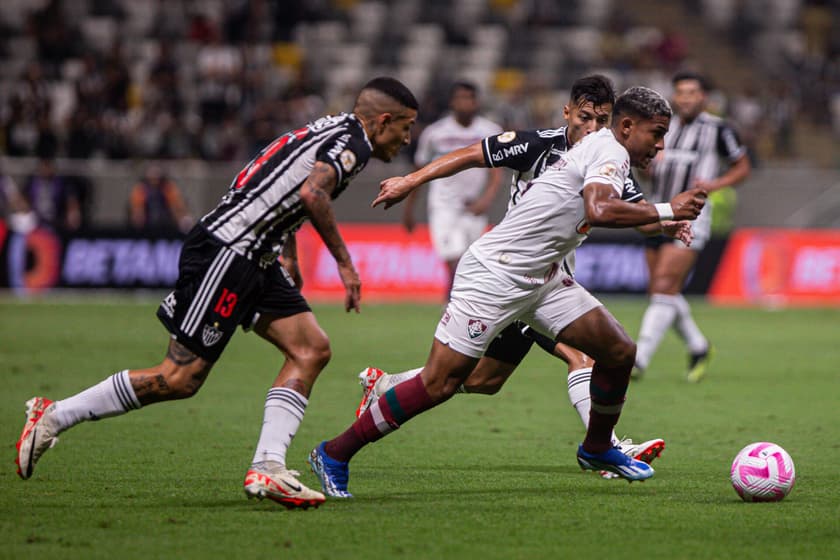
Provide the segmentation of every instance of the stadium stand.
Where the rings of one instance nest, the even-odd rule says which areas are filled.
[[[518,126],[552,126],[572,81],[583,72],[596,71],[608,74],[620,89],[639,82],[667,92],[669,74],[685,65],[707,71],[725,94],[715,97],[715,108],[741,123],[761,160],[808,156],[824,166],[837,166],[836,136],[840,133],[840,69],[838,65],[840,4],[837,0],[629,0],[621,3],[614,0],[303,0],[171,1],[149,0],[5,0],[0,8],[0,153],[24,160],[6,166],[11,173],[39,157],[57,157],[61,167],[73,166],[72,160],[108,162],[144,159],[182,159],[237,164],[251,157],[275,135],[325,111],[346,110],[357,87],[372,75],[391,74],[406,82],[423,102],[420,127],[440,117],[448,85],[456,78],[471,79],[482,88],[489,113]],[[191,180],[187,171],[180,181],[189,192]],[[200,185],[206,172],[199,172],[194,182]]]

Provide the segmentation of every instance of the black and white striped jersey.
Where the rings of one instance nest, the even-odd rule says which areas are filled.
[[[486,166],[491,167],[505,167],[514,170],[508,207],[515,205],[521,195],[527,188],[528,183],[543,172],[550,164],[554,162],[571,147],[566,134],[566,126],[555,129],[546,129],[507,131],[499,135],[485,138],[481,143]]]
[[[523,192],[527,190],[529,182],[540,175],[571,148],[566,132],[566,126],[554,129],[542,129],[518,131],[508,131],[496,136],[487,137],[481,142],[486,166],[491,167],[506,167],[515,171],[512,180],[508,208],[516,204]],[[621,199],[630,202],[638,202],[644,198],[642,193],[631,172],[627,177]]]
[[[651,202],[667,202],[679,193],[692,188],[696,180],[711,180],[719,175],[721,158],[725,158],[731,163],[741,158],[746,152],[746,148],[741,142],[735,130],[722,119],[703,111],[691,122],[683,122],[678,118],[673,119],[664,140],[665,148],[662,153],[662,159],[654,162],[652,170]]]
[[[287,238],[298,229],[307,217],[300,199],[300,189],[317,161],[325,162],[336,170],[337,184],[331,195],[334,200],[367,164],[372,152],[372,147],[361,124],[353,114],[342,113],[337,115],[324,117],[279,137],[256,156],[234,179],[229,190],[214,209],[202,218],[201,223],[211,235],[237,253],[250,259],[266,258],[266,254],[279,254]]]

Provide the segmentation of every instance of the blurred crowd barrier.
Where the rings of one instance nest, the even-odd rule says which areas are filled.
[[[22,296],[62,289],[166,290],[174,284],[182,240],[176,233],[141,236],[129,229],[108,229],[60,233],[41,227],[24,234],[10,229],[5,221],[0,220],[0,285]],[[736,230],[731,236],[715,238],[704,248],[685,292],[692,294],[708,294],[711,301],[724,305],[840,305],[840,230],[747,228]],[[363,282],[364,302],[442,302],[446,291],[447,272],[432,248],[425,225],[408,234],[399,224],[341,223],[340,228]],[[645,294],[648,281],[642,238],[628,231],[619,236],[595,236],[577,250],[576,279],[595,293]],[[309,224],[297,233],[304,296],[313,301],[342,301],[345,292],[332,257]]]

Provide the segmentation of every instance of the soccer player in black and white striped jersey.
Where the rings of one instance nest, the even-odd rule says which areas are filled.
[[[27,420],[17,445],[18,475],[27,480],[40,456],[56,442],[58,434],[81,422],[119,415],[152,403],[189,397],[197,392],[238,326],[253,330],[285,355],[285,361],[266,398],[262,431],[243,487],[248,497],[269,498],[291,508],[317,506],[325,500],[323,494],[305,487],[286,466],[286,452],[302,420],[313,384],[331,356],[329,341],[300,292],[294,235],[304,220],[309,219],[336,261],[346,291],[345,308],[359,310],[361,282],[338,230],[331,204],[372,157],[389,162],[410,140],[410,130],[416,119],[418,103],[406,86],[391,78],[375,78],[362,88],[352,113],[327,116],[281,136],[259,153],[234,179],[227,195],[189,233],[182,249],[175,289],[161,303],[157,315],[171,335],[167,353],[161,364],[145,369],[124,370],[73,396],[55,402],[39,396],[27,401]],[[283,265],[277,260],[282,251]]]
[[[677,194],[694,187],[702,187],[710,192],[738,184],[749,175],[751,168],[746,148],[740,141],[736,132],[726,121],[705,111],[708,87],[705,77],[691,71],[674,75],[672,81],[674,89],[672,105],[676,115],[665,138],[665,149],[652,164],[652,194],[648,198],[655,203],[667,201]],[[658,236],[646,239],[646,258],[650,275],[649,288],[650,301],[640,328],[634,377],[638,379],[643,375],[666,331],[673,326],[689,350],[688,381],[697,382],[704,376],[711,354],[711,346],[693,319],[688,302],[681,294],[684,284],[711,232],[711,205],[707,204],[700,216],[692,225],[694,238],[690,248],[679,241]],[[720,173],[720,159],[727,161],[727,171]]]

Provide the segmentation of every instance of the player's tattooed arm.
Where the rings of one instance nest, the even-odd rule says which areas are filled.
[[[300,195],[302,204],[314,227],[324,243],[338,264],[338,271],[346,290],[345,309],[359,311],[359,304],[361,283],[354,267],[348,250],[338,230],[329,194],[335,189],[337,181],[337,173],[333,167],[323,162],[316,162],[313,169],[301,188]]]
[[[350,262],[350,257],[345,245],[338,231],[329,195],[335,189],[337,178],[336,170],[331,166],[321,161],[314,163],[316,164],[301,188],[300,197],[305,210],[316,230],[333,256],[340,265]]]

